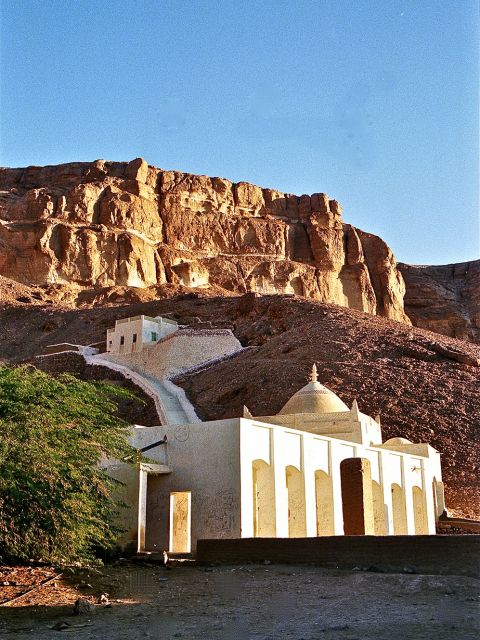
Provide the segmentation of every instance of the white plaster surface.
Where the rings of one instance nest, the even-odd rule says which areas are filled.
[[[145,315],[140,315],[125,319],[117,320],[114,328],[107,331],[107,352],[115,354],[128,354],[134,352],[141,351],[144,346],[150,345],[178,330],[178,324],[172,320],[160,317],[153,318]]]
[[[438,453],[433,450],[430,458],[350,442],[244,418],[239,419],[135,429],[135,446],[143,446],[167,436],[168,444],[147,452],[148,458],[169,471],[156,480],[154,500],[146,499],[148,488],[143,484],[143,497],[133,502],[129,522],[134,523],[136,510],[139,531],[145,529],[146,509],[151,509],[149,524],[156,528],[154,551],[169,547],[170,492],[191,491],[191,538],[193,550],[199,538],[250,537],[254,536],[253,465],[260,460],[271,466],[274,479],[274,515],[276,537],[289,537],[289,496],[286,481],[286,468],[298,470],[304,488],[305,536],[317,536],[317,512],[316,475],[319,470],[326,474],[332,490],[333,535],[343,535],[343,521],[340,464],[346,458],[359,457],[369,459],[372,470],[372,479],[379,484],[384,497],[384,528],[387,535],[395,535],[391,487],[397,484],[404,494],[407,534],[416,534],[412,496],[414,486],[424,491],[428,530],[421,532],[435,534],[435,519],[432,488],[433,477],[440,478]]]
[[[167,389],[163,382],[136,372],[124,365],[103,358],[102,355],[98,356],[86,356],[85,359],[88,364],[95,366],[104,366],[121,373],[135,384],[154,400],[155,405],[159,419],[162,424],[179,424],[189,422],[196,422],[200,421],[196,415],[193,407],[185,396],[182,405],[179,399],[181,395],[179,392],[179,397],[174,396],[169,389]]]
[[[94,356],[84,353],[87,364],[105,366],[119,372],[136,384],[154,400],[161,424],[171,424],[194,423],[199,421],[194,408],[187,398],[184,390],[172,383],[170,378],[200,366],[207,366],[241,351],[241,345],[230,330],[204,331],[178,330],[178,325],[165,322],[163,337],[156,343],[142,344],[135,351],[121,352],[114,351]],[[138,331],[148,322],[143,315],[128,321],[120,321],[120,329],[115,329],[115,334]],[[164,326],[159,322],[162,318],[154,319],[160,328]]]
[[[335,396],[332,401],[335,411],[324,411],[326,388],[316,382],[316,371],[312,369],[312,381],[286,404],[282,415],[201,422],[183,390],[172,383],[171,378],[186,371],[195,371],[241,351],[242,347],[231,331],[197,331],[176,329],[153,344],[144,344],[141,349],[129,352],[85,356],[87,363],[106,366],[121,372],[154,399],[162,426],[147,428],[135,427],[131,443],[140,448],[167,436],[167,443],[147,452],[148,461],[139,466],[133,480],[131,469],[125,469],[130,508],[126,540],[135,540],[139,550],[161,551],[172,547],[172,531],[179,535],[178,523],[191,521],[190,537],[193,550],[199,538],[250,537],[256,535],[295,536],[344,535],[341,462],[350,458],[362,458],[369,461],[375,504],[375,534],[382,535],[435,533],[436,520],[444,507],[439,453],[427,444],[410,442],[398,438],[383,444],[380,423],[360,412],[356,400],[350,409]],[[187,503],[175,497],[191,494],[188,514],[175,512],[175,506]],[[141,317],[123,325],[134,327],[146,319]],[[114,471],[121,476],[123,472],[117,463]]]

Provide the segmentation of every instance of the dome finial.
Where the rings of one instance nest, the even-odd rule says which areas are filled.
[[[309,381],[303,388],[298,391],[290,398],[277,415],[315,414],[344,413],[350,410],[343,401],[331,391],[322,385],[318,380],[317,367],[315,362],[312,367]]]

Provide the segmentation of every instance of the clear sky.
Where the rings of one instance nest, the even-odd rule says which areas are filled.
[[[478,60],[479,24],[477,0],[189,0],[2,0],[1,121],[0,163],[5,166],[41,165],[101,158],[124,161],[139,156],[160,167],[243,180],[297,194],[323,191],[343,203],[344,220],[386,239],[399,260],[420,264],[439,264],[479,258],[479,127]]]

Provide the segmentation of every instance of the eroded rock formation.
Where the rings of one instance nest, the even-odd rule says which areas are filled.
[[[146,287],[168,283],[201,288],[215,287],[234,292],[292,293],[408,322],[403,309],[404,283],[392,252],[381,239],[343,223],[340,204],[323,193],[296,196],[242,182],[235,184],[225,179],[161,170],[137,158],[129,163],[99,162],[0,170],[0,275],[27,284],[74,284],[86,288],[117,286]]]
[[[423,328],[449,336],[480,343],[480,260],[468,262],[437,266],[419,266],[403,264],[398,265],[406,282],[405,309],[414,325]]]

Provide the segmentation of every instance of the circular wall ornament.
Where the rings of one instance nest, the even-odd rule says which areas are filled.
[[[174,432],[174,436],[177,441],[184,442],[189,439],[189,426],[187,425],[180,425],[175,428]]]

